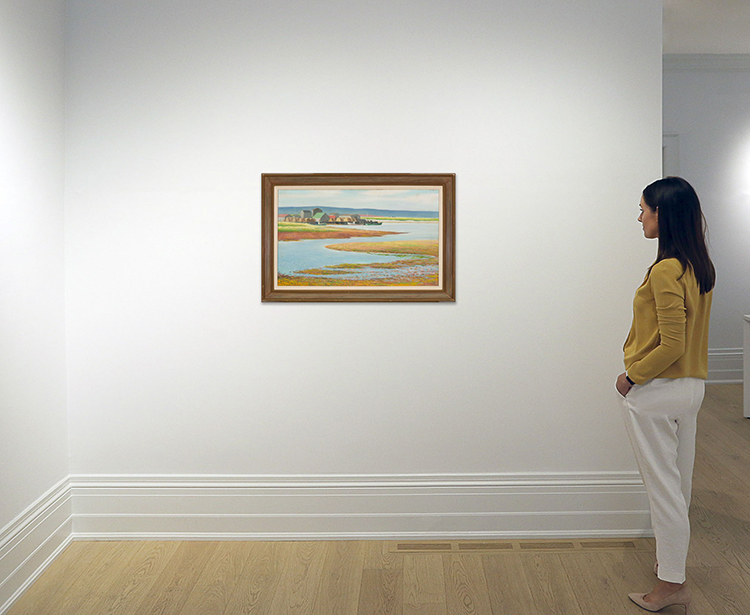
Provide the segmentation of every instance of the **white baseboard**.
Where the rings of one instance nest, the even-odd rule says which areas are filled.
[[[7,526],[0,531],[0,614],[5,613],[15,601],[34,581],[69,543],[72,539],[72,507],[69,480],[66,478],[51,489]]]
[[[743,348],[727,348],[725,349],[709,349],[708,354],[708,378],[707,383],[712,384],[721,384],[742,383],[744,378],[743,367]]]
[[[71,476],[71,488],[75,504],[73,532],[77,539],[273,540],[344,539],[408,539],[441,538],[643,536],[650,535],[648,502],[638,473],[587,473],[583,474],[404,476]]]

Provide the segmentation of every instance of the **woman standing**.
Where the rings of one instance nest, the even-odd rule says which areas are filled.
[[[697,195],[689,182],[677,177],[666,177],[647,186],[642,194],[640,220],[646,238],[658,238],[657,258],[634,296],[632,327],[624,346],[625,372],[618,377],[615,387],[624,398],[625,422],[648,496],[656,545],[658,583],[648,594],[629,594],[631,600],[646,610],[654,612],[671,605],[684,605],[687,614],[691,597],[685,574],[690,534],[688,511],[690,503],[697,415],[703,399],[707,367],[708,328],[715,272],[705,244],[705,222]]]

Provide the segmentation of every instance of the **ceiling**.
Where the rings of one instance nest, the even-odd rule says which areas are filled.
[[[663,25],[664,37],[663,54],[750,54],[750,0],[664,0]]]

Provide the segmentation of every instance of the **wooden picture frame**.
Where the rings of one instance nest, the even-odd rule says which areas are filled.
[[[455,174],[262,174],[262,301],[306,302],[343,301],[365,302],[386,301],[422,302],[455,301]]]

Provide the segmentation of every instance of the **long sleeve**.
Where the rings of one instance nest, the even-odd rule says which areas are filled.
[[[686,322],[685,287],[680,278],[682,274],[681,267],[677,261],[663,261],[651,270],[650,285],[653,296],[658,334],[658,344],[649,350],[647,354],[630,365],[627,371],[629,377],[636,383],[642,383],[661,374],[685,354],[686,342]]]

